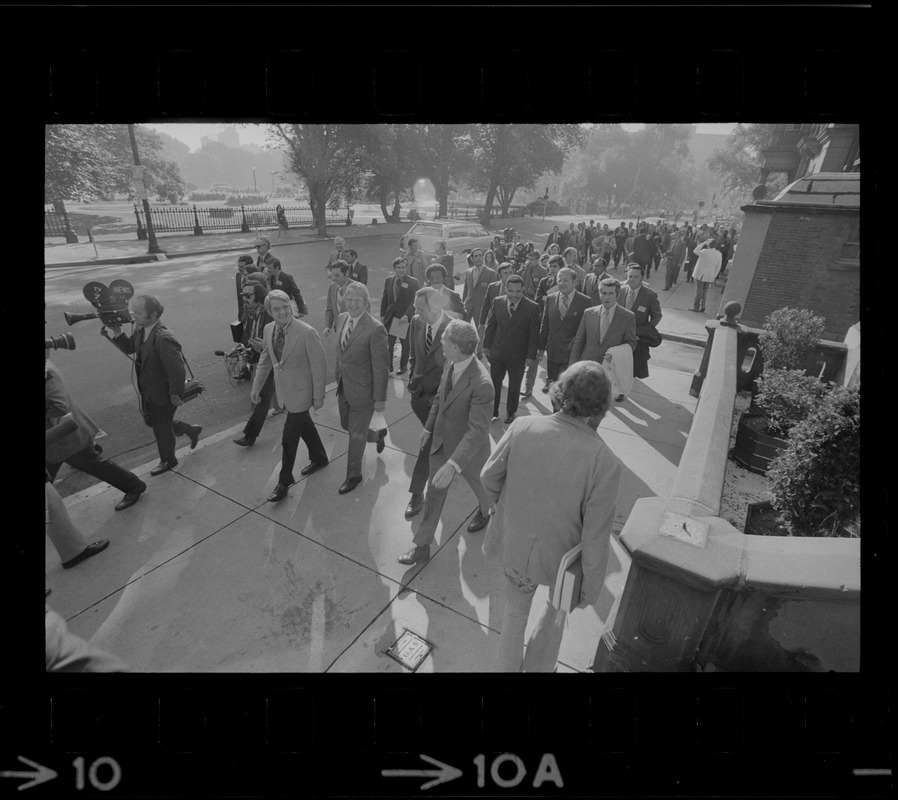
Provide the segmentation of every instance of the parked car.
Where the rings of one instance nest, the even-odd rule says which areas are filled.
[[[435,220],[419,220],[414,223],[400,241],[400,247],[405,248],[409,239],[414,238],[418,240],[418,247],[428,259],[437,257],[436,242],[441,240],[446,243],[447,251],[454,256],[454,268],[457,273],[467,268],[466,254],[477,247],[487,250],[495,235],[478,223],[471,221]]]

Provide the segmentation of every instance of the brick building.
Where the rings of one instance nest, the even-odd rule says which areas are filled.
[[[824,338],[841,342],[860,317],[860,244],[859,239],[860,205],[860,172],[808,173],[790,185],[772,200],[759,200],[742,207],[745,218],[718,314],[723,315],[723,306],[733,299],[744,307],[738,321],[750,327],[760,327],[769,313],[785,306],[809,309],[826,319]]]

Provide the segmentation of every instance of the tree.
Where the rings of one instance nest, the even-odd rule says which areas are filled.
[[[532,188],[545,172],[557,172],[561,170],[566,154],[583,142],[585,132],[579,126],[571,124],[517,124],[513,125],[480,124],[472,126],[472,145],[474,164],[470,184],[474,189],[487,193],[481,223],[488,226],[493,203],[498,194],[503,211],[505,215],[515,193],[520,188]]]
[[[708,160],[708,168],[723,179],[723,186],[725,194],[740,195],[748,195],[761,181],[761,171],[763,164],[761,152],[769,143],[774,126],[770,124],[738,124],[724,146]],[[775,189],[785,187],[785,177],[778,175],[768,184]]]
[[[456,188],[452,184],[453,180],[467,173],[473,165],[472,155],[471,126],[462,124],[433,124],[429,125],[408,125],[410,149],[409,159],[420,175],[429,179],[434,186],[436,198],[439,204],[439,216],[446,216],[448,212],[448,195]]]
[[[365,193],[368,200],[379,203],[385,220],[392,223],[401,223],[401,201],[413,198],[413,185],[417,177],[414,138],[411,125],[382,125],[373,124],[358,126],[359,143],[366,153],[365,164],[368,173],[365,179]],[[393,202],[392,212],[387,209],[391,198]]]
[[[327,237],[326,212],[329,202],[352,196],[361,178],[364,166],[364,152],[359,143],[358,131],[351,125],[290,124],[271,126],[272,142],[286,145],[291,169],[305,182],[315,225],[320,236]]]

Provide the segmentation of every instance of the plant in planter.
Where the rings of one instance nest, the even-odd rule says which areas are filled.
[[[797,369],[802,367],[808,357],[817,347],[825,329],[825,319],[814,315],[810,310],[785,307],[769,314],[758,337],[759,346],[764,362],[764,369]]]
[[[836,387],[823,395],[812,412],[803,420],[792,427],[787,448],[771,464],[768,473],[771,483],[772,505],[787,532],[795,536],[860,536],[860,389],[855,387]]]
[[[787,437],[794,426],[808,417],[820,400],[827,393],[828,385],[813,376],[809,376],[799,369],[766,368],[757,382],[755,403],[766,423],[767,432],[781,438]]]

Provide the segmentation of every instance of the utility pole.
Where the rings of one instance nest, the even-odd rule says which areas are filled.
[[[549,197],[549,188],[547,185],[546,189],[545,194],[543,198],[544,202],[544,208],[542,218],[543,222],[545,220],[547,208],[547,204]]]
[[[134,124],[127,124],[134,163],[133,173],[136,193],[141,200],[145,211],[148,242],[148,254],[158,254],[163,252],[157,242],[143,176],[134,128]]]
[[[253,172],[253,176],[254,190],[257,194],[258,192],[256,181],[256,171],[255,166],[253,166],[252,170]]]

